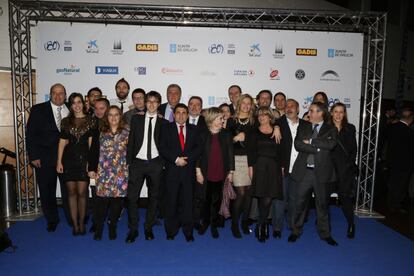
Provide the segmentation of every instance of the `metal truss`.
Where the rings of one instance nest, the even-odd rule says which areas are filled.
[[[15,127],[16,152],[18,157],[17,168],[17,177],[19,189],[19,206],[20,214],[38,211],[34,177],[30,172],[26,151],[24,130],[26,126],[27,116],[33,103],[32,97],[36,94],[32,87],[30,36],[30,23],[38,21],[85,22],[92,23],[142,25],[242,28],[350,32],[360,32],[365,34],[365,64],[363,80],[363,92],[362,99],[364,103],[361,121],[360,150],[359,156],[360,172],[356,207],[356,211],[362,213],[370,215],[374,214],[372,207],[374,190],[377,148],[383,77],[385,42],[386,14],[380,13],[367,13],[343,11],[283,10],[273,9],[196,7],[112,4],[30,1],[9,0],[12,79]],[[33,198],[35,204],[29,204]]]

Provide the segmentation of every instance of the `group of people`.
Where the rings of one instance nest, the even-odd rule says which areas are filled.
[[[274,95],[268,90],[261,90],[254,99],[235,84],[228,88],[230,103],[204,109],[202,97],[192,95],[187,104],[181,103],[182,90],[178,84],[169,85],[166,92],[167,102],[162,104],[161,94],[155,91],[146,92],[140,88],[133,90],[129,99],[130,84],[123,78],[115,84],[117,99],[107,100],[97,86],[89,90],[85,100],[82,94],[72,92],[66,104],[66,90],[62,84],[54,84],[50,89],[50,101],[33,106],[27,125],[27,150],[31,163],[35,169],[42,208],[49,232],[55,231],[59,221],[56,200],[56,179],[59,178],[65,215],[72,227],[72,235],[85,235],[88,212],[88,188],[91,184],[92,198],[92,220],[95,240],[101,240],[105,223],[109,224],[109,240],[117,239],[117,224],[124,206],[128,211],[128,224],[127,243],[133,243],[138,236],[138,201],[145,180],[148,190],[148,203],[144,226],[145,240],[155,239],[152,228],[163,218],[167,240],[173,240],[181,228],[188,242],[194,241],[194,228],[201,236],[210,228],[212,238],[218,238],[225,219],[231,217],[231,232],[236,239],[249,234],[252,221],[257,222],[254,232],[259,242],[265,242],[270,236],[269,224],[272,228],[272,237],[281,239],[285,220],[290,231],[288,242],[294,242],[301,236],[314,193],[318,232],[321,239],[331,245],[337,245],[331,234],[329,212],[329,201],[331,192],[337,192],[348,225],[346,236],[354,239],[355,229],[353,207],[356,184],[356,161],[357,148],[355,127],[347,121],[347,110],[344,104],[336,103],[329,110],[327,95],[323,92],[317,92],[305,118],[299,118],[299,103],[293,98],[287,99],[284,93],[279,92]]]

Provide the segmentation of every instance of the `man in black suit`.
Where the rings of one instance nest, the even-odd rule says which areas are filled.
[[[299,103],[293,99],[289,99],[286,103],[285,114],[276,122],[280,129],[282,137],[281,142],[282,153],[281,161],[283,176],[283,188],[284,200],[274,200],[272,203],[272,215],[273,237],[277,239],[281,238],[282,231],[285,218],[286,205],[288,207],[287,212],[287,221],[289,230],[293,228],[294,214],[295,194],[294,190],[295,184],[291,176],[293,165],[298,155],[293,142],[296,136],[298,127],[300,127],[304,124],[310,124],[298,117],[299,111]]]
[[[231,85],[228,89],[228,93],[229,99],[231,103],[229,104],[231,115],[234,115],[236,110],[237,102],[242,93],[241,87],[237,85],[233,84],[235,85]]]
[[[387,150],[387,161],[390,172],[388,184],[388,204],[391,212],[399,212],[406,213],[407,211],[403,208],[402,204],[408,193],[408,186],[411,176],[414,171],[414,130],[410,126],[413,122],[413,112],[409,109],[404,109],[401,115],[400,121],[389,126],[386,134]]]
[[[339,244],[331,237],[330,228],[328,201],[329,197],[327,189],[327,184],[336,180],[335,172],[331,156],[331,152],[337,143],[337,129],[333,126],[326,123],[329,115],[326,104],[318,102],[313,102],[309,108],[310,124],[302,124],[298,129],[294,144],[296,149],[299,153],[293,167],[291,175],[296,184],[295,214],[295,220],[292,232],[288,239],[289,242],[294,242],[298,239],[302,232],[307,206],[313,190],[315,197],[315,202],[317,217],[317,228],[320,238],[325,241],[330,245],[335,246]]]
[[[178,84],[170,84],[167,88],[167,103],[161,104],[158,109],[158,111],[164,118],[170,122],[174,122],[174,113],[173,111],[175,106],[180,102],[182,93],[181,88]]]
[[[173,240],[177,234],[180,226],[181,225],[187,241],[190,242],[194,241],[193,232],[193,190],[195,183],[195,168],[196,162],[201,152],[201,147],[196,126],[187,123],[188,116],[188,108],[183,104],[177,104],[174,109],[174,115],[175,121],[167,125],[161,132],[161,139],[160,152],[166,162],[166,208],[165,227],[168,240]]]
[[[36,172],[36,179],[39,187],[40,197],[43,213],[47,221],[47,232],[54,232],[59,222],[58,212],[56,198],[57,177],[60,178],[60,187],[66,219],[70,225],[70,217],[68,211],[68,199],[66,186],[63,181],[57,173],[56,168],[58,145],[60,134],[61,120],[69,114],[69,110],[65,104],[66,94],[65,88],[62,84],[56,83],[50,89],[50,100],[46,102],[34,105],[31,110],[27,124],[26,143],[29,159]]]
[[[202,128],[207,128],[207,126],[205,122],[205,119],[201,114],[202,109],[203,105],[203,101],[201,97],[197,96],[191,96],[188,102],[189,117],[188,115],[187,123],[197,126],[199,129]]]
[[[163,161],[159,155],[160,141],[160,133],[167,121],[157,114],[157,110],[161,101],[161,95],[155,91],[151,91],[145,95],[146,106],[147,110],[145,115],[137,114],[132,116],[127,151],[127,163],[129,166],[128,200],[129,232],[125,242],[130,243],[134,242],[138,234],[137,202],[143,185],[144,178],[148,179],[147,183],[148,189],[149,200],[144,228],[146,241],[154,239],[152,228],[156,218],[159,189],[163,167]]]

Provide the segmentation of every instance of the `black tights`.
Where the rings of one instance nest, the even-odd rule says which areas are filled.
[[[79,230],[84,230],[84,225],[86,213],[86,209],[87,203],[86,204],[87,197],[87,193],[88,183],[84,181],[67,181],[66,184],[68,191],[70,213],[74,229],[78,231]]]
[[[250,187],[251,186],[243,186],[241,187],[234,187],[235,190],[237,195],[236,199],[233,201],[232,206],[232,221],[234,224],[238,224],[241,214],[242,212],[243,214],[242,220],[247,220],[249,216],[251,204]]]
[[[262,224],[266,223],[267,219],[269,215],[270,210],[272,201],[272,198],[270,197],[259,197],[258,199],[259,217],[259,223]]]

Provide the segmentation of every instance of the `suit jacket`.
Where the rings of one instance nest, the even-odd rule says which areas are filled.
[[[142,146],[145,130],[145,115],[134,114],[131,119],[130,131],[128,140],[127,153],[126,160],[127,158],[127,164],[131,164],[134,159],[138,153]],[[157,147],[158,151],[160,150],[160,134],[161,130],[168,122],[168,121],[158,116],[156,118],[156,122],[154,130],[154,140]]]
[[[292,136],[287,119],[286,115],[283,115],[278,119],[276,123],[280,128],[281,133],[282,137],[281,144],[281,167],[283,167],[285,171],[285,172],[289,172],[290,161],[291,155],[292,145],[294,141],[295,137],[292,137]],[[310,123],[306,121],[299,118],[299,122],[298,129],[301,125],[306,124],[310,124]]]
[[[348,123],[342,127],[341,131],[338,132],[337,141],[338,142],[333,151],[332,154],[337,174],[339,176],[343,179],[346,174],[355,173],[354,168],[355,170],[355,164],[357,152],[356,129],[354,125]]]
[[[205,123],[205,118],[201,115],[200,115],[198,120],[197,125],[196,125],[200,132],[201,130],[202,132],[202,130],[207,128],[206,121]],[[191,118],[187,119],[187,123],[189,123],[189,119]]]
[[[388,166],[392,169],[409,172],[414,172],[414,133],[413,129],[408,126],[404,123],[400,121],[394,124],[390,125],[386,135],[387,151],[387,158]]]
[[[298,127],[297,135],[294,141],[295,147],[299,154],[295,162],[291,177],[297,182],[301,182],[307,169],[307,159],[309,154],[314,154],[314,161],[316,177],[319,183],[324,183],[333,182],[336,180],[336,176],[331,153],[337,143],[337,130],[335,127],[324,122],[319,131],[317,138],[312,139],[312,144],[306,144],[302,141],[306,139],[309,140],[312,136],[312,124],[303,124]]]
[[[219,141],[221,149],[224,168],[224,174],[227,175],[230,171],[234,171],[235,167],[235,162],[233,150],[233,145],[232,136],[230,132],[224,129],[219,132]],[[202,149],[201,154],[197,162],[197,167],[199,167],[204,177],[204,181],[207,182],[207,177],[209,158],[211,146],[211,138],[212,134],[207,128],[200,133],[201,145]]]
[[[161,131],[160,140],[160,154],[166,162],[167,176],[167,183],[179,180],[185,181],[189,180],[194,182],[195,176],[195,165],[201,153],[201,148],[198,129],[195,125],[186,124],[185,145],[183,152],[179,139],[179,134],[176,122],[172,122],[164,126]],[[175,162],[178,157],[188,157],[186,166],[182,167],[176,166]]]
[[[56,125],[50,100],[46,102],[37,104],[31,108],[29,119],[27,123],[26,136],[26,141],[27,151],[30,161],[41,159],[41,166],[56,166],[57,158],[58,146],[60,134],[59,130]]]
[[[158,113],[161,114],[165,119],[165,113],[168,102],[166,103],[161,104],[158,108]],[[168,121],[168,118],[167,119]]]

